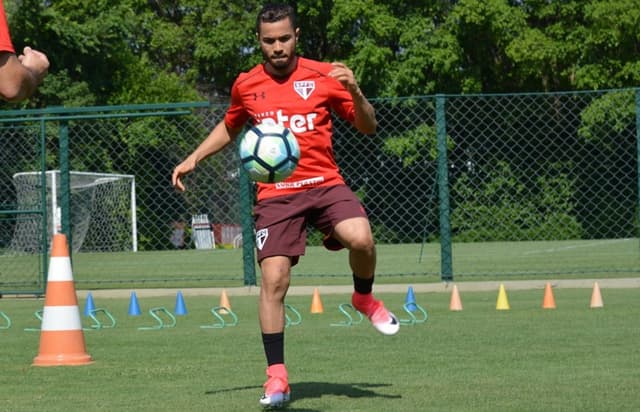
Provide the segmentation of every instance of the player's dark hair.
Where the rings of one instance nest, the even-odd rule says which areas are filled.
[[[260,27],[261,23],[273,23],[284,19],[289,18],[294,29],[297,27],[295,10],[292,6],[285,4],[279,4],[269,3],[264,5],[260,12],[258,14],[256,21],[256,32],[260,34]]]

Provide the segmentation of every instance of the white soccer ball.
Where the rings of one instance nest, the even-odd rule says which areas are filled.
[[[239,147],[239,153],[243,168],[246,170],[252,180],[265,183],[272,183],[282,181],[291,175],[297,166],[300,156],[300,150],[296,137],[289,129],[276,124],[266,123],[261,123],[252,127],[242,136]]]

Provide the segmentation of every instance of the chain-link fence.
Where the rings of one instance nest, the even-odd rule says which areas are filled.
[[[454,242],[496,242],[498,256],[514,257],[511,268],[497,269],[502,272],[577,273],[638,272],[640,268],[638,256],[638,94],[636,90],[616,90],[599,92],[509,95],[503,96],[452,96],[447,98],[447,132],[451,140],[449,181],[452,235]],[[478,257],[478,263],[463,268],[470,273],[494,273],[501,259],[491,265],[495,255]]]
[[[41,199],[42,195],[43,180],[34,183],[34,188],[39,187],[40,192],[34,196],[21,202],[18,201],[18,192],[13,182],[13,176],[25,170],[41,172],[46,153],[42,137],[43,125],[36,122],[27,124],[19,120],[0,123],[0,287],[0,292],[9,293],[15,291],[38,291],[43,289],[43,273],[47,265],[43,246],[46,242],[46,233],[47,219]],[[12,248],[19,226],[29,233],[32,249]]]
[[[348,184],[358,193],[367,208],[377,242],[381,245],[381,275],[439,275],[443,276],[583,273],[640,272],[637,236],[638,218],[638,99],[636,89],[577,93],[441,96],[373,100],[380,129],[375,137],[363,136],[339,120],[335,125],[334,151]],[[92,114],[68,109],[64,118],[47,118],[44,130],[47,152],[45,170],[59,169],[61,162],[66,162],[70,171],[135,176],[137,254],[121,251],[115,260],[95,258],[106,273],[113,264],[112,276],[104,276],[106,282],[130,282],[134,276],[118,267],[132,255],[189,251],[201,246],[193,217],[206,217],[205,225],[213,235],[209,244],[228,251],[247,243],[247,209],[242,209],[241,180],[235,147],[227,147],[222,153],[201,163],[196,172],[184,179],[188,189],[184,194],[177,193],[170,184],[171,170],[195,148],[222,117],[227,105],[182,104],[161,106],[105,108]],[[0,175],[5,205],[14,203],[13,174],[41,169],[37,158],[24,153],[39,153],[37,139],[26,137],[38,123],[33,120],[5,121],[1,137],[5,146],[17,149],[0,153]],[[4,219],[1,233],[3,257],[8,256],[16,225],[14,218]],[[238,265],[224,269],[227,280],[239,283],[246,277],[242,259],[235,258]],[[186,278],[209,279],[204,268],[182,264],[179,272]],[[295,276],[327,274],[321,269],[301,266]],[[79,256],[95,256],[95,242],[79,248]],[[68,128],[68,148],[60,142],[59,124]],[[320,245],[320,236],[311,234],[309,245]],[[0,289],[6,288],[5,274],[0,272]],[[347,263],[338,275],[349,276]],[[122,220],[132,219],[130,213],[122,213]]]

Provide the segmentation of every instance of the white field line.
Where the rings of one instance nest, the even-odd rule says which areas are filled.
[[[640,288],[640,278],[568,279],[562,279],[552,280],[548,279],[530,280],[481,281],[455,282],[461,292],[468,291],[497,291],[501,283],[508,290],[519,290],[544,289],[546,282],[551,281],[553,288],[593,288],[594,282],[598,282],[601,288]],[[232,300],[234,296],[258,296],[261,288],[257,286],[249,287],[219,288],[185,288],[179,289],[184,297],[197,296],[203,296],[220,297],[223,289]],[[450,293],[454,283],[440,282],[436,283],[415,283],[411,285],[415,293],[432,292],[439,292]],[[169,289],[137,289],[137,298],[172,296],[171,302],[175,301],[178,289],[167,288]],[[91,291],[94,298],[130,298],[130,290],[95,290]],[[409,284],[381,284],[374,286],[374,293],[407,293]],[[318,286],[319,294],[343,294],[350,296],[353,290],[353,285],[341,285],[339,286]],[[315,287],[311,286],[290,286],[288,296],[310,296],[314,293]],[[90,291],[84,290],[78,290],[76,295],[80,298],[85,298]]]
[[[570,245],[559,247],[527,251],[522,254],[527,255],[550,253],[554,253],[577,249],[584,248],[599,247],[612,244],[638,240],[633,238],[627,238],[623,239],[614,239],[590,243],[583,242],[579,244]]]

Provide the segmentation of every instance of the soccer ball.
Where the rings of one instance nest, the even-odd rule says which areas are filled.
[[[272,183],[282,181],[292,174],[298,163],[300,156],[300,149],[296,138],[290,130],[282,126],[275,124],[261,123],[252,127],[245,133],[240,142],[239,153],[242,164],[252,180],[265,183]]]

